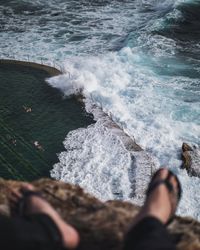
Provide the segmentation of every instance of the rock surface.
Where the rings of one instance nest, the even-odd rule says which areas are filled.
[[[123,246],[123,238],[125,233],[134,217],[137,213],[139,208],[133,204],[127,202],[115,201],[108,201],[104,203],[92,196],[84,192],[80,187],[73,185],[47,179],[43,179],[32,182],[38,190],[42,192],[46,199],[50,202],[66,221],[74,226],[79,231],[81,239],[80,250],[92,249],[93,250],[120,250]],[[200,223],[190,218],[184,218],[176,217],[173,223],[169,227],[169,231],[173,236],[177,243],[177,249],[186,250],[195,250],[200,249]],[[11,188],[18,187],[23,183],[15,181],[6,181],[0,178],[0,187],[1,191],[0,196],[0,213],[6,215],[10,216],[8,197]]]
[[[186,169],[189,175],[192,176],[200,177],[200,149],[194,146],[192,147],[185,143],[183,143],[182,148],[183,154],[182,152],[183,163],[182,167]]]

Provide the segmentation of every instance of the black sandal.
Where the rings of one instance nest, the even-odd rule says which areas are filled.
[[[39,224],[46,232],[49,238],[50,246],[47,248],[52,249],[66,250],[69,248],[63,247],[63,243],[61,234],[59,229],[55,223],[47,214],[43,213],[27,213],[28,205],[28,199],[32,196],[36,196],[41,198],[44,199],[41,192],[34,191],[30,190],[21,190],[22,195],[23,195],[21,199],[20,198],[16,205],[11,213],[12,213],[16,216],[24,219],[35,224]]]
[[[168,170],[168,174],[166,178],[155,181],[155,179],[161,171],[163,171],[164,168],[161,168],[154,174],[147,190],[146,195],[148,197],[152,191],[156,189],[159,185],[163,185],[164,184],[169,192],[171,195],[171,193],[176,194],[176,193],[173,186],[170,181],[170,180],[172,176],[175,177],[177,184],[177,190],[176,203],[176,207],[177,207],[181,198],[182,192],[182,190],[180,182],[175,174],[171,171],[167,169]],[[167,221],[166,225],[170,224],[174,218],[175,213],[176,209],[174,209],[174,211],[172,210],[171,216],[170,216],[168,221]],[[173,205],[172,208],[173,210]]]

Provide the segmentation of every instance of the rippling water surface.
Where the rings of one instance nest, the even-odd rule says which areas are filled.
[[[180,155],[182,142],[187,142],[200,146],[200,70],[199,66],[200,54],[200,1],[190,0],[163,1],[157,0],[139,1],[73,1],[55,0],[45,1],[40,0],[32,1],[27,0],[19,1],[0,1],[0,51],[3,58],[15,58],[52,64],[66,72],[62,76],[52,79],[49,83],[54,87],[60,88],[67,96],[81,88],[87,98],[86,102],[92,101],[106,112],[131,136],[162,165],[167,165],[179,175],[184,189],[184,196],[178,213],[190,215],[200,219],[200,182],[198,178],[189,178],[184,170],[180,170]],[[54,166],[51,175],[56,178],[80,184],[103,199],[115,198],[116,187],[120,188],[120,199],[130,199],[131,185],[128,175],[131,164],[130,154],[124,149],[123,144],[116,139],[104,128],[101,120],[97,118],[98,122],[87,129],[76,130],[67,135],[64,144],[67,150],[59,155],[60,162]]]

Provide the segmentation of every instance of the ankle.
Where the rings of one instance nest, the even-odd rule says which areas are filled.
[[[157,219],[164,224],[168,221],[168,216],[164,215],[162,211],[151,209],[148,210],[147,209],[143,215],[143,217],[153,217]]]
[[[148,200],[147,200],[141,212],[142,213],[144,217],[151,216],[156,218],[162,222],[164,224],[167,222],[171,214],[171,208],[170,201],[169,203],[166,199],[165,201],[161,199],[160,199],[156,201],[154,199],[150,200],[152,199]]]

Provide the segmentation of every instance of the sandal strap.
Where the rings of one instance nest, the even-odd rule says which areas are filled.
[[[42,197],[42,193],[37,191],[26,190],[22,190],[23,198],[26,199],[30,197],[31,196],[35,196]]]
[[[175,192],[174,189],[173,185],[171,184],[170,180],[172,176],[176,179],[177,187],[177,204],[180,201],[182,193],[182,190],[180,182],[176,175],[171,171],[168,168],[168,174],[166,178],[161,180],[155,181],[154,180],[157,176],[159,173],[159,172],[163,170],[163,167],[156,172],[155,173],[152,178],[151,182],[147,190],[146,195],[150,195],[148,194],[159,185],[162,184],[166,185],[167,188],[170,193],[173,192]],[[159,184],[156,184],[157,183]]]
[[[174,192],[174,189],[172,185],[167,179],[162,179],[164,180],[160,180],[156,181],[149,185],[149,187],[147,191],[147,196],[155,189],[160,185],[164,184],[167,188],[169,192],[170,193]]]
[[[42,193],[40,192],[28,190],[22,190],[23,197],[19,200],[16,208],[16,213],[17,213],[19,217],[26,217],[27,200],[29,198],[32,196],[42,197]]]
[[[177,192],[178,190],[177,194],[177,197],[178,203],[180,199],[182,194],[182,190],[180,182],[176,175],[172,172],[172,171],[168,170],[169,172],[167,178],[166,179],[171,185],[170,180],[172,176],[176,179],[177,187]],[[173,186],[172,187],[173,189]]]

